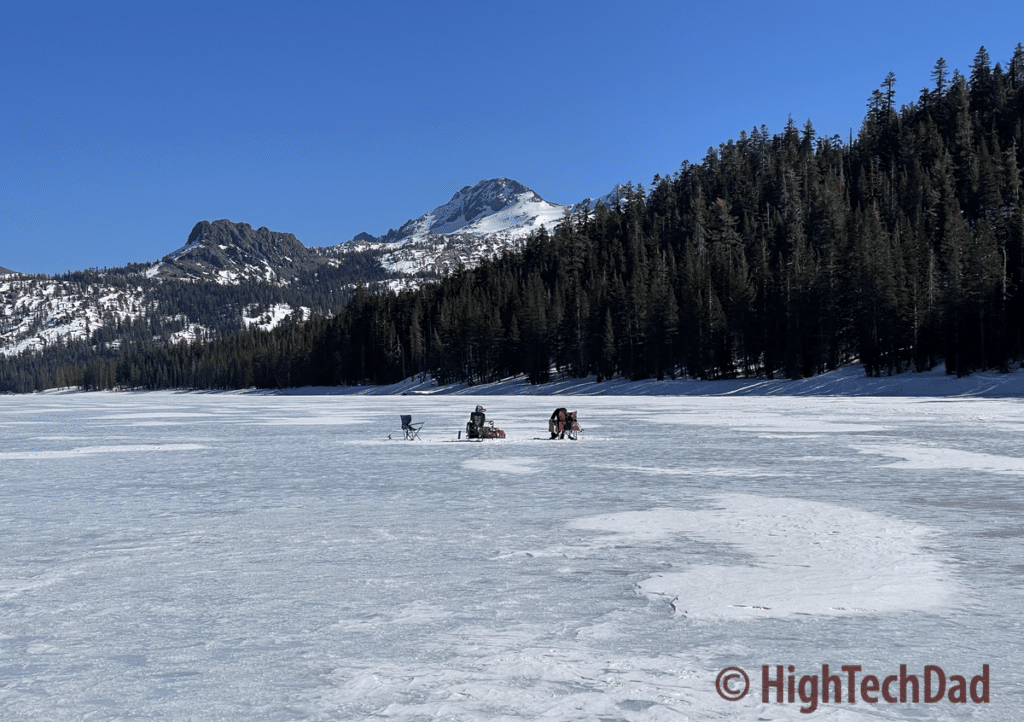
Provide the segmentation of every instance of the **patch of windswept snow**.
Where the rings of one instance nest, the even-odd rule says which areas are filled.
[[[283,394],[353,394],[366,395],[419,394],[575,396],[648,396],[652,397],[747,396],[805,396],[953,398],[968,402],[974,398],[1024,398],[1024,368],[1009,373],[983,372],[960,378],[946,374],[940,366],[926,373],[908,373],[878,378],[865,377],[862,365],[852,365],[811,378],[796,380],[743,379],[706,381],[691,379],[634,381],[618,378],[598,382],[594,376],[583,378],[560,378],[545,384],[531,384],[523,375],[488,383],[437,385],[428,375],[411,377],[391,385],[282,390]],[[796,431],[776,421],[761,430]],[[834,428],[823,425],[812,429],[817,434]]]
[[[570,528],[605,533],[590,542],[595,545],[652,544],[680,535],[735,549],[746,564],[693,564],[680,571],[655,574],[637,586],[646,594],[669,598],[678,616],[700,619],[728,619],[789,618],[799,615],[839,616],[910,611],[935,611],[946,607],[959,595],[947,561],[929,551],[929,542],[936,531],[895,518],[834,504],[783,497],[720,494],[709,509],[655,509],[614,513],[571,521]]]
[[[282,323],[285,319],[293,314],[293,308],[287,304],[275,304],[265,311],[256,315],[247,315],[254,310],[253,305],[247,308],[243,316],[243,322],[248,328],[255,327],[267,331],[272,330]],[[310,308],[300,306],[299,313],[300,320],[305,320],[309,318]]]

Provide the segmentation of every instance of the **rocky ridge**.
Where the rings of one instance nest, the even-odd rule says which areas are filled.
[[[235,284],[246,281],[286,284],[295,280],[304,272],[315,271],[323,262],[322,258],[309,250],[291,233],[273,232],[264,227],[254,230],[248,223],[234,223],[228,220],[219,220],[214,222],[202,221],[196,224],[183,247],[165,256],[151,273],[157,277],[173,279],[207,280],[222,284]]]
[[[25,276],[0,268],[0,356],[13,356],[86,340],[95,348],[117,346],[129,331],[169,343],[194,341],[244,327],[271,328],[289,319],[302,320],[340,306],[358,281],[384,283],[394,289],[409,288],[462,266],[470,267],[520,245],[542,225],[552,231],[568,213],[591,212],[599,201],[611,207],[620,202],[622,187],[599,199],[588,199],[570,207],[549,203],[521,183],[500,177],[460,189],[449,202],[378,237],[363,232],[347,243],[325,248],[307,247],[291,233],[277,232],[227,220],[201,221],[194,226],[184,245],[153,264],[137,264],[121,269],[77,272],[54,278]]]

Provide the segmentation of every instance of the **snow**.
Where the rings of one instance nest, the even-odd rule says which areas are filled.
[[[676,614],[688,617],[742,619],[803,615],[836,615],[941,610],[959,597],[949,566],[928,551],[926,544],[936,532],[926,527],[916,527],[888,517],[823,502],[724,493],[712,499],[713,509],[658,509],[624,512],[579,520],[571,525],[575,528],[614,533],[603,544],[650,543],[681,535],[719,545],[730,545],[749,559],[741,567],[710,564],[695,565],[683,572],[659,574],[639,584],[640,591],[669,598]]]
[[[173,333],[168,337],[168,342],[172,344],[186,343],[190,343],[210,337],[210,330],[199,324],[188,323],[184,329]]]
[[[704,381],[692,379],[632,381],[616,377],[599,383],[594,376],[583,378],[559,378],[544,384],[532,385],[522,375],[490,383],[437,385],[429,376],[416,376],[391,385],[351,387],[326,387],[289,389],[280,393],[296,395],[342,394],[373,395],[407,394],[416,395],[509,395],[646,396],[852,396],[865,397],[1024,398],[1024,369],[1015,369],[1012,373],[983,372],[960,378],[946,374],[941,366],[924,373],[906,373],[876,378],[865,377],[862,365],[852,365],[817,376],[799,380],[775,379],[745,379]],[[757,422],[763,424],[770,416],[777,422],[781,417],[771,410]],[[804,421],[799,421],[804,432],[811,431]],[[834,423],[830,427],[838,431],[843,430]]]
[[[339,247],[340,252],[377,248],[383,251],[380,261],[383,268],[399,277],[388,279],[387,286],[395,291],[418,286],[421,279],[411,277],[418,273],[425,272],[440,276],[455,269],[461,264],[471,268],[506,251],[517,249],[527,237],[544,226],[553,230],[572,208],[545,201],[532,191],[509,179],[492,179],[461,190],[447,203],[403,224],[401,228],[379,237],[387,243],[352,241]]]
[[[293,308],[288,304],[273,304],[265,311],[256,315],[248,315],[259,309],[255,304],[245,309],[242,320],[246,327],[256,327],[265,331],[271,330],[279,325],[287,318],[293,314]],[[309,307],[299,307],[299,320],[305,320],[309,318],[310,311]]]
[[[814,719],[839,720],[965,719],[1016,720],[1024,703],[1024,652],[1020,644],[1024,557],[1020,496],[1024,455],[1017,440],[1024,423],[1018,373],[1005,378],[901,380],[903,388],[1003,394],[1000,398],[857,396],[855,376],[813,382],[848,396],[807,396],[805,382],[759,384],[728,381],[726,395],[652,395],[698,382],[652,382],[621,396],[598,395],[593,381],[572,385],[584,394],[537,398],[515,380],[497,386],[510,394],[479,397],[479,388],[433,388],[434,394],[376,396],[171,393],[52,393],[0,398],[0,719],[369,720],[805,720],[798,704],[761,703],[760,665],[793,664],[799,674],[853,663],[880,677],[933,664],[969,678],[991,664],[990,704],[819,704]],[[452,444],[477,403],[507,436],[505,440]],[[547,419],[555,405],[577,410],[585,432],[579,441],[547,441]],[[715,694],[716,674],[729,665],[747,669],[754,691],[738,703]],[[401,442],[400,413],[424,423],[421,442]]]
[[[13,292],[10,300],[0,299],[0,355],[14,356],[28,350],[36,351],[72,340],[88,339],[92,332],[105,325],[104,318],[110,316],[119,321],[137,318],[145,311],[142,289],[114,289],[89,286],[83,291],[76,285],[53,281],[16,280],[0,285],[0,293]]]
[[[525,235],[532,230],[521,226],[534,223],[536,219],[553,225],[562,220],[566,207],[546,202],[529,189],[516,193],[501,180],[480,182],[476,187],[463,189],[452,200],[405,224],[402,229],[405,238],[421,239],[428,234],[449,234],[460,231],[472,233],[494,233],[502,231],[515,231]],[[485,206],[472,216],[466,217],[466,205],[480,198],[507,204],[496,212]]]
[[[541,200],[532,192],[515,195],[515,203],[496,212],[474,221],[460,228],[465,232],[491,234],[503,231],[517,231],[524,237],[544,225],[552,229],[563,220],[567,208]]]
[[[166,258],[177,259],[194,249],[203,246],[204,243],[202,238],[192,241],[166,255]]]

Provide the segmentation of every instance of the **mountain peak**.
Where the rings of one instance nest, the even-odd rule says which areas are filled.
[[[461,265],[472,267],[481,260],[521,246],[524,240],[543,226],[552,230],[564,220],[567,214],[591,213],[599,203],[609,208],[619,207],[624,197],[624,187],[618,186],[605,196],[587,199],[572,206],[563,206],[546,201],[535,192],[518,181],[500,177],[465,186],[455,193],[449,202],[411,220],[379,237],[361,233],[350,241],[319,252],[328,257],[339,257],[351,251],[378,253],[382,268],[395,275],[391,282],[393,289],[415,284],[412,278],[437,276]]]
[[[616,184],[612,191],[605,195],[598,198],[588,198],[573,205],[572,207],[572,213],[585,212],[589,213],[594,211],[599,203],[609,209],[618,208],[623,204],[628,195],[628,191],[627,187],[621,184]]]
[[[236,223],[226,219],[222,219],[211,222],[204,220],[197,223],[191,231],[186,244],[186,248],[197,244],[212,245],[224,245],[242,247],[247,247],[256,244],[263,244],[282,245],[294,248],[302,245],[294,235],[290,233],[273,232],[265,227],[260,227],[254,231],[251,225],[247,223]]]
[[[473,186],[465,186],[453,196],[452,201],[461,196],[488,196],[492,197],[503,196],[511,196],[523,193],[533,193],[533,191],[517,181],[505,178],[483,179]]]
[[[212,222],[204,220],[197,223],[189,235],[185,246],[164,257],[159,273],[165,276],[209,278],[221,283],[237,283],[248,278],[274,282],[285,282],[297,276],[301,271],[316,265],[308,249],[292,234],[271,231],[264,226],[254,230],[251,225],[223,219]]]
[[[561,207],[548,203],[533,191],[517,181],[505,178],[484,179],[473,186],[465,186],[453,195],[450,201],[415,219],[410,220],[397,230],[393,229],[378,240],[387,243],[398,243],[433,234],[440,235],[462,232],[473,232],[478,224],[486,224],[488,233],[531,224],[536,217],[544,216],[543,222],[550,223],[554,217],[561,217]]]

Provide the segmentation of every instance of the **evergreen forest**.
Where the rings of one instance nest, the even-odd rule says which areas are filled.
[[[988,369],[1007,371],[1024,360],[1024,45],[1018,44],[1008,62],[994,64],[982,47],[966,76],[940,60],[915,101],[896,107],[896,77],[891,72],[869,96],[862,126],[855,138],[819,137],[809,120],[800,128],[792,120],[775,136],[763,125],[709,150],[701,163],[685,162],[672,176],[656,176],[649,186],[630,185],[620,205],[567,216],[556,229],[536,232],[520,251],[456,272],[438,282],[400,293],[361,286],[337,314],[266,331],[244,331],[196,344],[127,343],[106,356],[85,350],[66,364],[23,358],[0,361],[0,375],[11,391],[70,384],[90,389],[123,387],[207,389],[389,383],[427,372],[441,383],[481,383],[520,374],[539,384],[554,374],[611,378],[802,378],[858,362],[869,376],[928,370],[940,365],[956,376]],[[38,367],[18,385],[12,375],[34,363]]]

